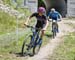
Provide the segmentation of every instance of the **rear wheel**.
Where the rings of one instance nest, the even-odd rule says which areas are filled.
[[[37,46],[36,44],[33,48],[33,54],[37,54],[39,51],[42,44],[42,40],[40,40],[40,41]]]
[[[53,31],[53,37],[54,39],[56,35],[56,31]]]
[[[52,29],[53,34],[53,38],[55,38],[57,30],[57,26],[55,25],[53,25],[53,31]]]

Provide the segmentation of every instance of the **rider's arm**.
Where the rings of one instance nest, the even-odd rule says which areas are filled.
[[[51,12],[49,12],[48,15],[48,20],[51,16]]]
[[[23,24],[27,25],[30,19],[29,17],[28,17],[26,22]]]
[[[45,18],[46,25],[48,25],[48,17],[46,15]]]
[[[62,16],[60,14],[60,20],[62,20]]]
[[[59,14],[59,19],[62,20],[62,17],[60,13]]]
[[[48,21],[52,22],[50,21],[52,21],[51,14],[53,13],[49,12],[48,17]]]
[[[29,18],[28,16],[26,23],[25,21],[25,25],[27,25],[29,21],[32,17],[36,16],[36,13],[33,13]]]

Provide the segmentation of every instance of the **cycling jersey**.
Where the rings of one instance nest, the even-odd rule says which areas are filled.
[[[55,12],[51,12],[47,15],[53,20],[57,20],[60,19],[60,13],[56,11]]]
[[[36,17],[37,21],[38,23],[38,21],[44,24],[46,23],[47,17],[44,15],[40,16],[38,13],[34,13],[29,17]]]
[[[36,17],[37,21],[36,27],[38,27],[39,29],[39,27],[43,28],[47,21],[47,17],[44,15],[40,16],[38,13],[34,13],[29,17],[31,18],[32,17]]]

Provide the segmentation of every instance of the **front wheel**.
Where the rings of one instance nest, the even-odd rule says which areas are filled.
[[[24,41],[21,49],[21,54],[24,55],[27,53],[29,44],[30,44],[31,36],[27,36]]]

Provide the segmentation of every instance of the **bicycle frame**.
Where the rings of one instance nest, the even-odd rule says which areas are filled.
[[[56,28],[57,30],[57,23],[56,22],[52,22],[52,30],[57,31]]]
[[[37,32],[36,29],[37,28],[32,28],[31,29],[31,30],[33,34],[32,33],[32,38],[30,43],[35,42],[33,44],[34,46],[33,47],[42,43],[39,42],[43,42],[39,40],[40,38],[40,28]],[[34,31],[33,29],[34,29],[36,30]]]
[[[56,22],[52,22],[52,26],[53,38],[55,38],[58,27]]]
[[[38,28],[35,28],[31,26],[27,25],[28,28],[31,28],[31,32],[33,33],[32,36],[30,35],[27,36],[24,41],[22,46],[21,53],[22,51],[22,55],[24,55],[24,52],[28,52],[28,51],[32,50],[33,55],[36,54],[36,50],[37,52],[37,54],[40,48],[42,43],[42,39],[40,37],[40,30],[42,29]],[[34,30],[35,30],[35,31],[34,32]],[[38,31],[37,32],[37,30],[38,30]],[[30,36],[31,36],[31,37],[30,38]],[[28,41],[28,39],[29,39],[29,40]],[[26,47],[26,48],[25,49],[25,47]],[[38,48],[39,49],[37,49],[37,48]]]

